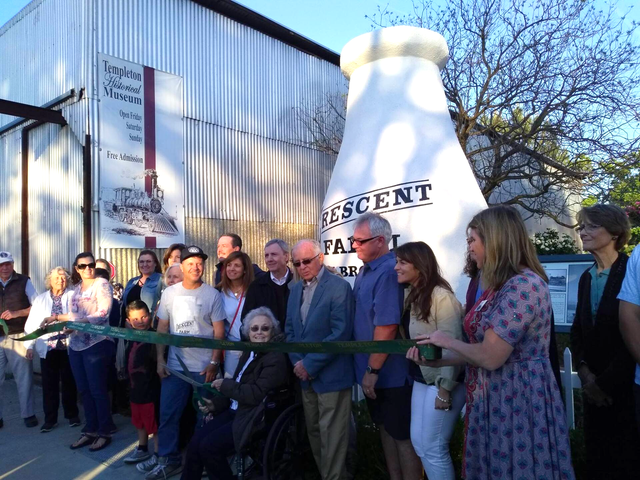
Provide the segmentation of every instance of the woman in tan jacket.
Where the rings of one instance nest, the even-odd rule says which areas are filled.
[[[411,440],[417,454],[421,459],[428,478],[442,480],[455,479],[455,473],[449,451],[449,444],[455,425],[465,401],[464,387],[458,383],[461,370],[460,366],[449,366],[438,368],[420,366],[421,374],[415,378],[412,396],[411,425]],[[442,276],[435,256],[431,248],[425,242],[409,242],[395,249],[397,263],[395,269],[398,275],[398,282],[410,285],[405,296],[405,309],[410,311],[409,333],[411,338],[415,338],[419,335],[428,335],[439,329],[458,339],[462,338],[462,323],[463,309],[453,293],[450,285]]]

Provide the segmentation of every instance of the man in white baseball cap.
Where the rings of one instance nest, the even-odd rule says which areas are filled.
[[[0,328],[0,429],[3,425],[2,410],[2,386],[4,382],[6,367],[10,364],[18,390],[21,414],[27,427],[35,427],[39,423],[34,413],[32,362],[26,358],[26,350],[22,342],[15,341],[16,337],[24,334],[24,326],[32,304],[37,295],[37,291],[28,277],[15,272],[13,257],[10,252],[0,251],[0,317],[6,324],[8,328],[7,333]]]

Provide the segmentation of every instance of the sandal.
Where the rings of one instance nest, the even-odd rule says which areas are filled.
[[[91,444],[95,442],[96,438],[96,436],[83,433],[77,441],[70,446],[71,449],[78,449]]]
[[[92,453],[93,452],[101,450],[106,447],[112,442],[111,437],[107,436],[103,436],[99,435],[98,438],[97,436],[89,449]]]

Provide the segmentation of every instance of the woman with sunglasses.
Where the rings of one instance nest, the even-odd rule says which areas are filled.
[[[235,478],[227,460],[228,456],[243,449],[251,437],[264,412],[265,404],[264,400],[268,393],[287,384],[289,380],[289,370],[286,354],[277,352],[258,353],[251,351],[243,352],[237,367],[232,377],[213,381],[212,386],[232,401],[228,409],[218,412],[211,400],[205,400],[200,409],[206,415],[204,426],[195,433],[188,446],[182,480],[200,480],[205,467],[209,479],[222,480],[231,480]],[[284,336],[280,331],[279,324],[268,307],[260,307],[248,313],[242,322],[242,333],[251,343],[284,342]]]
[[[579,231],[584,249],[593,255],[595,263],[581,275],[579,282],[576,311],[571,330],[571,347],[575,369],[581,381],[584,400],[584,426],[588,479],[604,478],[611,479],[637,478],[640,465],[638,458],[640,444],[634,422],[635,414],[633,391],[635,363],[625,346],[619,329],[618,298],[627,269],[628,256],[621,252],[630,237],[630,227],[628,217],[622,209],[613,205],[594,205],[583,209],[578,213]]]
[[[72,330],[64,331],[69,334],[69,361],[77,387],[82,399],[86,422],[80,438],[70,446],[72,450],[90,445],[91,452],[101,450],[111,443],[111,431],[113,427],[108,392],[108,375],[115,348],[113,339],[109,337]],[[90,251],[78,254],[74,262],[74,270],[81,280],[74,288],[69,304],[68,313],[51,315],[43,320],[43,326],[56,322],[77,322],[108,326],[110,309],[112,305],[112,290],[109,282],[101,278],[95,278],[96,260]]]

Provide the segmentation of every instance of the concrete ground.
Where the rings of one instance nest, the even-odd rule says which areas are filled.
[[[123,460],[137,445],[137,436],[129,418],[118,415],[113,417],[118,430],[113,436],[112,444],[100,452],[90,453],[86,447],[75,451],[68,447],[79,437],[81,427],[71,428],[60,407],[58,427],[47,433],[41,433],[40,428],[44,418],[42,406],[42,390],[40,386],[35,385],[36,415],[40,424],[33,428],[26,428],[20,414],[16,383],[12,380],[6,380],[0,392],[4,399],[3,417],[5,426],[0,429],[0,480],[32,480],[73,479],[84,480],[97,479],[104,480],[132,478],[142,480],[144,476],[137,472],[134,465],[124,465]]]

